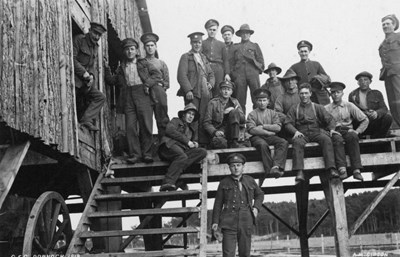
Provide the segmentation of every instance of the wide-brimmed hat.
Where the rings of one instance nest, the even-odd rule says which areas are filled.
[[[355,79],[358,81],[359,78],[362,77],[368,77],[371,81],[373,76],[371,73],[370,73],[366,71],[363,71],[356,75]]]
[[[266,70],[264,70],[264,73],[268,74],[269,71],[275,69],[277,72],[277,74],[280,74],[281,72],[283,70],[274,63],[270,63],[272,64],[269,64]]]
[[[287,80],[291,79],[292,78],[296,78],[299,82],[301,78],[291,69],[288,69],[283,77],[279,78],[284,81]]]
[[[235,33],[237,35],[235,36],[240,36],[241,34],[245,32],[250,32],[248,33],[253,34],[254,32],[254,30],[251,30],[249,25],[248,24],[244,24],[242,25],[241,25],[239,30]]]
[[[198,120],[200,115],[196,107],[193,103],[190,103],[186,105],[183,110],[179,111],[178,113],[178,117],[181,118],[182,118],[182,117],[187,111],[191,110],[195,111],[195,116],[193,122],[194,122]]]
[[[387,19],[391,19],[393,23],[394,27],[394,30],[397,30],[399,27],[399,21],[397,17],[396,18],[395,14],[389,14],[391,15],[387,15],[381,19],[382,22]]]

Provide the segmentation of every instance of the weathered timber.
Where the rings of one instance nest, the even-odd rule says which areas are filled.
[[[96,254],[96,257],[111,257],[109,256],[118,257],[151,257],[182,256],[191,256],[199,254],[199,250],[197,249],[179,249],[175,250],[170,250],[154,251],[142,252],[142,251],[127,253],[102,253]],[[82,254],[79,256],[84,257],[90,257],[93,255],[87,254]]]
[[[275,218],[279,221],[290,230],[295,234],[298,236],[299,236],[299,231],[294,228],[291,226],[278,215],[274,212],[264,203],[262,205],[265,210],[267,211]]]
[[[208,212],[207,205],[207,193],[206,193],[208,190],[207,186],[208,182],[208,175],[210,167],[207,160],[205,158],[202,163],[202,176],[200,181],[201,183],[202,188],[202,192],[200,196],[201,198],[201,202],[200,223],[200,243],[199,247],[200,251],[200,257],[206,257],[206,253],[207,239],[206,237],[207,233],[207,210]]]
[[[196,227],[180,227],[182,228],[178,228],[146,229],[123,230],[107,231],[88,231],[82,232],[79,236],[82,238],[109,237],[116,237],[125,236],[140,235],[163,234],[173,234],[194,233],[198,233],[200,229]]]
[[[309,257],[308,235],[307,228],[308,207],[309,185],[309,181],[307,178],[306,180],[295,185],[296,195],[297,212],[299,224],[299,233],[301,252],[301,256],[304,257]]]
[[[177,199],[181,196],[190,195],[199,195],[200,191],[198,190],[187,190],[183,191],[179,191],[157,192],[143,192],[137,193],[117,194],[98,195],[94,198],[98,201],[121,200],[125,199],[142,198],[160,198]]]
[[[96,218],[117,217],[127,217],[143,215],[164,215],[162,216],[170,215],[185,214],[192,213],[196,213],[200,211],[200,209],[196,207],[186,207],[184,208],[163,208],[141,209],[137,210],[117,211],[110,211],[98,212],[92,213],[87,216],[90,218]]]

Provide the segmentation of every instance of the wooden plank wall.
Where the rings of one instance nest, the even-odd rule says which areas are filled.
[[[0,73],[0,115],[7,124],[15,129],[41,139],[46,144],[56,145],[61,152],[68,152],[73,155],[77,154],[78,145],[73,82],[73,71],[70,11],[69,0],[58,1],[48,0],[1,0],[0,17],[1,22],[0,45],[1,62]],[[65,91],[66,97],[61,97],[62,84]]]

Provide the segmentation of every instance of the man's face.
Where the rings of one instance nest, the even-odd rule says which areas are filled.
[[[390,34],[394,32],[394,27],[395,27],[392,20],[391,19],[387,19],[382,22],[382,28],[384,33],[386,34]]]
[[[342,100],[343,94],[344,96],[343,90],[333,90],[335,91],[331,91],[331,96],[334,103],[340,103]]]
[[[293,78],[289,78],[291,79],[286,80],[284,84],[285,84],[285,86],[287,93],[292,94],[298,93],[297,92],[298,89],[297,84],[297,79]]]
[[[251,34],[248,32],[242,32],[240,36],[243,42],[244,41],[248,41],[250,38]]]
[[[89,36],[92,42],[95,43],[99,41],[102,35],[103,34],[99,33],[96,31],[92,29],[90,29],[89,32]]]
[[[303,103],[308,103],[312,100],[310,100],[311,94],[310,89],[306,88],[302,88],[299,92],[300,101]]]
[[[192,50],[197,53],[200,52],[202,44],[202,41],[200,40],[193,40],[195,41],[191,41]]]
[[[268,72],[269,77],[274,78],[277,76],[277,70],[273,69]]]
[[[257,107],[261,110],[265,110],[267,107],[269,103],[269,99],[265,97],[266,98],[257,98]]]
[[[230,172],[231,170],[231,175],[236,178],[238,178],[242,176],[244,169],[244,164],[242,163],[230,163],[229,166]]]
[[[225,31],[222,35],[223,38],[225,43],[231,43],[232,41],[232,37],[233,35],[231,31]]]
[[[225,87],[221,87],[220,92],[221,90],[221,95],[224,99],[228,99],[232,94],[233,92],[232,88],[224,86]]]
[[[145,48],[146,54],[150,56],[154,56],[157,49],[157,44],[156,46],[155,42],[151,41],[146,43]]]
[[[125,47],[123,51],[124,51],[124,56],[125,54],[126,59],[130,60],[134,60],[136,58],[138,51],[137,53],[137,48],[134,46],[128,46],[130,47]]]
[[[219,26],[215,25],[213,26],[212,26],[208,28],[207,27],[207,31],[208,37],[213,38],[215,38],[217,31],[218,27]]]
[[[302,47],[298,50],[299,57],[300,55],[301,60],[304,60],[305,61],[309,59],[309,54],[310,52],[308,47],[304,46]]]
[[[189,110],[185,112],[183,116],[183,120],[187,123],[189,123],[189,124],[193,122],[195,115],[195,111],[193,110]]]
[[[371,81],[368,77],[362,76],[360,78],[359,76],[358,83],[359,87],[361,91],[365,91],[368,90],[370,85]]]

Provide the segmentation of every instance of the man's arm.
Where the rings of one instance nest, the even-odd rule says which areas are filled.
[[[264,69],[265,69],[265,65],[263,55],[261,49],[257,43],[255,43],[256,47],[256,51],[255,56],[257,62],[261,64],[261,67],[260,67],[262,71],[261,70],[261,74]]]
[[[83,76],[87,71],[85,67],[79,62],[77,58],[80,51],[81,44],[84,39],[85,36],[83,35],[78,35],[74,37],[73,42],[73,53],[74,71],[75,75],[79,77],[82,81],[83,80]]]
[[[163,86],[165,90],[169,89],[170,85],[169,71],[168,67],[164,61],[162,61],[162,74]]]
[[[252,181],[254,188],[254,203],[253,208],[259,209],[258,210],[258,212],[260,212],[262,208],[262,204],[264,199],[264,193],[260,187],[257,184],[253,178]]]
[[[214,111],[214,102],[212,101],[210,101],[207,106],[207,109],[204,117],[203,124],[204,129],[206,130],[209,135],[213,136],[214,134],[217,130],[214,126],[212,120],[212,115]]]
[[[177,75],[177,79],[179,84],[185,95],[189,92],[193,90],[193,88],[189,80],[188,75],[188,54],[183,54],[179,62]]]
[[[178,118],[174,118],[167,124],[166,128],[165,135],[185,145],[188,145],[188,142],[191,140],[184,135],[184,134],[179,132],[178,129],[180,123],[180,119]]]
[[[223,191],[221,183],[220,183],[217,190],[214,203],[213,209],[212,220],[212,224],[219,224],[219,220],[223,205]]]
[[[369,123],[369,120],[365,114],[356,106],[352,103],[349,102],[348,105],[350,114],[353,119],[358,121],[360,123],[359,125],[355,130],[356,133],[359,134],[363,133],[367,128]]]

